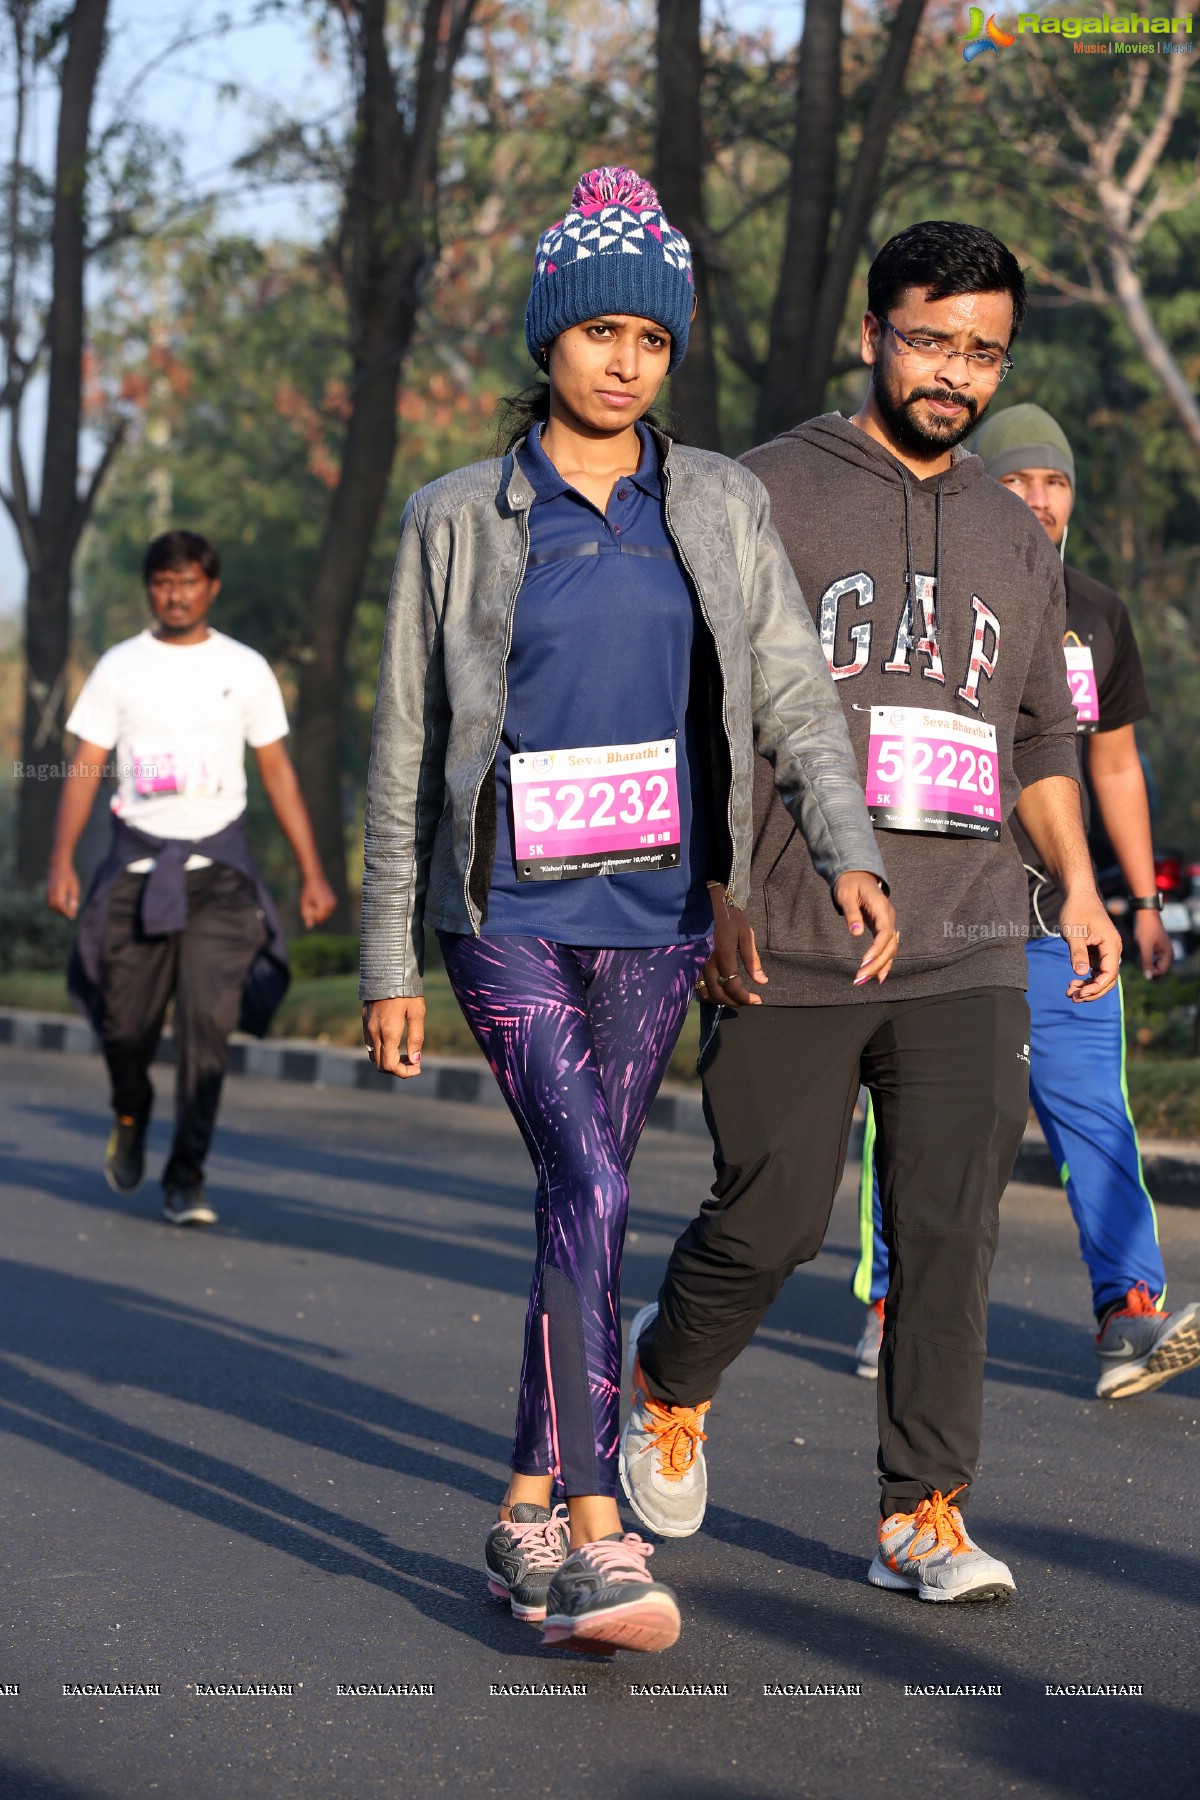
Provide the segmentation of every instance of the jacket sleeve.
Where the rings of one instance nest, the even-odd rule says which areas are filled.
[[[751,653],[751,706],[756,750],[772,762],[777,790],[806,841],[816,871],[832,886],[841,874],[852,869],[871,871],[886,885],[887,877],[870,820],[845,717],[811,615],[777,532],[770,521],[767,490],[758,482],[757,526],[749,541],[754,560],[743,576]]]
[[[1014,732],[1012,769],[1022,789],[1050,776],[1064,776],[1078,782],[1080,773],[1077,746],[1077,722],[1062,647],[1065,628],[1065,591],[1061,566],[1057,553],[1052,553],[1034,569],[1034,580],[1044,580],[1051,590],[1027,674]]]
[[[434,837],[444,802],[444,776],[449,719],[441,641],[445,570],[427,539],[413,499],[403,515],[400,544],[392,581],[381,654],[367,783],[361,923],[360,998],[420,997],[424,959],[423,911]]]

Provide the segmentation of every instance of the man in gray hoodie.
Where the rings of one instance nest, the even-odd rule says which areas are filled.
[[[1064,599],[1061,563],[1035,518],[961,447],[1005,376],[1027,301],[1019,264],[993,235],[969,225],[929,221],[893,237],[871,267],[861,344],[871,386],[856,416],[822,415],[749,454],[826,649],[887,861],[903,944],[887,986],[858,982],[841,923],[764,769],[757,785],[749,925],[732,919],[704,973],[708,993],[723,997],[706,1021],[700,1063],[718,1173],[710,1199],[676,1244],[658,1300],[631,1327],[634,1406],[622,1443],[622,1482],[639,1518],[663,1535],[688,1536],[704,1516],[703,1418],[722,1373],[746,1345],[790,1270],[816,1255],[828,1226],[860,1080],[871,1091],[890,1269],[879,1385],[881,1520],[870,1582],[939,1602],[1009,1597],[1015,1587],[1008,1568],[972,1543],[961,1514],[979,1453],[988,1284],[1000,1202],[1028,1116],[1025,870],[1007,823],[1014,809],[1064,897],[1060,929],[1072,955],[1071,999],[1096,1000],[1117,981],[1120,941],[1096,891],[1080,813],[1073,702],[1063,657]]]

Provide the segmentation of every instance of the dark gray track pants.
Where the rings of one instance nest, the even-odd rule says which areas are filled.
[[[236,1028],[245,978],[267,931],[251,882],[232,867],[218,863],[186,874],[189,919],[183,932],[149,938],[140,927],[140,902],[145,876],[124,871],[113,885],[102,958],[103,1018],[101,1036],[111,1082],[113,1111],[119,1115],[148,1119],[153,1099],[149,1070],[160,1038],[169,1001],[174,997],[174,1056],[176,1071],[176,1127],[171,1153],[163,1172],[163,1185],[194,1186],[202,1181],[228,1059],[228,1036]]]
[[[818,1007],[765,1006],[705,1013],[700,1066],[717,1175],[711,1197],[674,1246],[660,1294],[658,1319],[640,1342],[641,1365],[653,1393],[669,1404],[692,1406],[713,1396],[722,1373],[744,1348],[793,1267],[816,1256],[824,1238],[843,1167],[852,1113],[861,1080],[872,1094],[877,1128],[876,1157],[891,1264],[878,1392],[881,1511],[911,1511],[922,1498],[972,1481],[979,1450],[989,1274],[997,1239],[1000,1196],[1009,1179],[1027,1119],[1029,1016],[1024,994],[1018,989],[986,988],[924,998]]]

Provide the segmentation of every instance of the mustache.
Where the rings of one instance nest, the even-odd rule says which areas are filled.
[[[960,405],[966,409],[973,420],[979,411],[979,401],[970,394],[938,387],[921,387],[914,390],[908,395],[903,403],[905,407],[910,407],[917,401],[923,399],[940,401]]]

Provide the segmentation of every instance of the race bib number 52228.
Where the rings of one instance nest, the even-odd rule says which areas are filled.
[[[882,829],[966,836],[995,841],[1000,838],[1002,818],[996,733],[991,723],[918,707],[877,707],[872,707],[866,797],[873,824]]]
[[[680,813],[674,740],[658,740],[651,743],[514,753],[509,761],[517,877],[521,883],[676,868],[680,865]]]

